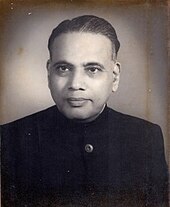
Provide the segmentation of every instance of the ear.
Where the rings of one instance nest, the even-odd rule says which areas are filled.
[[[49,58],[46,65],[48,75],[49,77],[51,65],[51,62]]]
[[[114,62],[113,71],[113,79],[112,92],[116,92],[118,88],[120,77],[120,67],[121,67],[119,62],[115,61],[117,62]]]
[[[50,89],[50,79],[49,81],[50,73],[51,63],[50,58],[47,62],[46,66],[47,70],[48,80],[48,86]]]

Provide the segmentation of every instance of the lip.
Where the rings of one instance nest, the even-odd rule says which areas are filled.
[[[67,98],[67,101],[69,104],[70,105],[73,107],[80,107],[85,105],[89,100],[90,99],[79,97],[69,97],[71,98]]]

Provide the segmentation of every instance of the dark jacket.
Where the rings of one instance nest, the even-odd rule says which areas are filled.
[[[4,206],[97,206],[123,206],[128,207],[137,206],[166,206],[168,198],[167,193],[168,179],[167,166],[165,161],[164,152],[163,139],[160,127],[147,121],[117,112],[107,107],[104,110],[97,119],[89,123],[80,123],[66,119],[58,110],[56,106],[53,107],[13,122],[2,126],[2,198]],[[86,144],[91,144],[93,148],[92,152],[87,152],[85,149]]]

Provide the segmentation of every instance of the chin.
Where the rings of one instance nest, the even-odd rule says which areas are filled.
[[[69,119],[78,120],[82,120],[82,121],[87,119],[91,117],[90,116],[82,114],[66,114],[66,117]]]
[[[89,112],[85,112],[85,110],[81,111],[83,110],[72,110],[70,111],[66,111],[62,113],[69,119],[80,120],[84,121],[82,120],[84,120],[88,119],[93,116],[93,114]]]
[[[84,111],[78,110],[79,111],[75,110],[77,111],[73,110],[75,111],[69,111],[68,113],[68,111],[65,113],[63,113],[67,118],[73,120],[77,120],[81,122],[89,122],[94,120],[98,115],[98,113],[90,112],[92,111],[88,111],[82,110]]]

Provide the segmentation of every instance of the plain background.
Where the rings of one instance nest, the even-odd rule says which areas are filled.
[[[168,66],[168,56],[167,45],[168,39],[167,26],[168,28],[167,6],[160,4],[152,5],[148,3],[134,5],[105,4],[97,5],[93,2],[84,4],[75,4],[71,1],[64,3],[26,4],[22,4],[18,1],[5,4],[6,9],[5,22],[1,36],[1,43],[3,54],[1,61],[1,105],[0,112],[1,116],[0,120],[1,124],[7,123],[46,108],[54,104],[48,89],[46,65],[49,56],[47,48],[47,42],[53,28],[65,19],[70,19],[76,16],[87,14],[97,15],[106,19],[114,26],[117,32],[121,45],[118,58],[121,64],[121,78],[118,91],[111,96],[108,105],[121,112],[145,119],[160,125],[163,131],[166,149],[166,155],[168,150],[168,75],[169,71]]]

